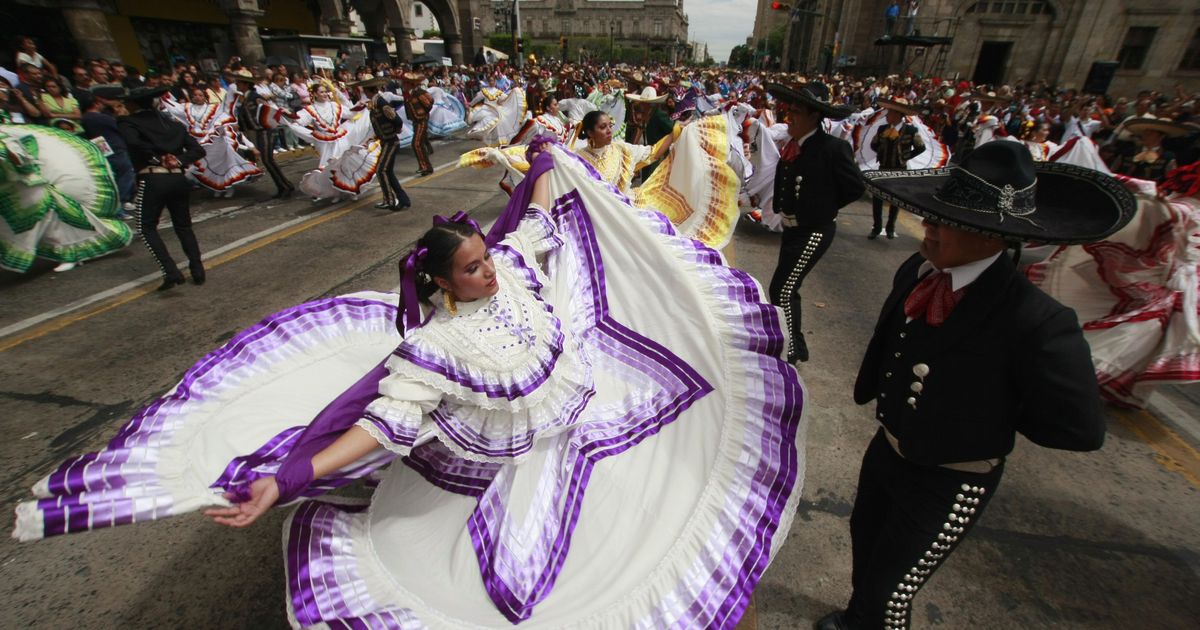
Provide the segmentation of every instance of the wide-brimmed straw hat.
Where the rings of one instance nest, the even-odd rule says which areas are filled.
[[[885,99],[877,99],[877,103],[880,107],[893,110],[901,113],[905,115],[920,115],[920,110],[903,98]]]
[[[404,72],[400,77],[402,81],[413,83],[419,83],[425,81],[426,79],[425,75],[417,73],[409,72]]]
[[[965,98],[972,100],[996,102],[1010,102],[1013,97],[1006,95],[997,93],[992,91],[986,92],[974,92],[967,94]]]
[[[1169,120],[1145,117],[1126,120],[1122,125],[1126,131],[1136,135],[1144,131],[1158,131],[1168,137],[1180,137],[1189,135],[1195,132],[1195,128]]]
[[[663,102],[667,99],[667,94],[659,95],[656,89],[651,86],[646,86],[640,94],[630,93],[626,93],[626,98],[631,101],[649,104],[658,104]]]
[[[766,83],[766,88],[773,97],[784,102],[795,105],[803,105],[833,120],[839,120],[847,117],[853,113],[852,109],[831,103],[831,96],[829,88],[823,83],[814,81],[801,85],[790,86],[778,83]]]
[[[872,195],[941,224],[1008,240],[1054,244],[1078,244],[1102,240],[1125,226],[1136,212],[1136,199],[1116,178],[1092,169],[1054,162],[1033,162],[1028,149],[1020,142],[989,142],[975,149],[958,165],[939,169],[867,171],[862,174]]]
[[[224,76],[231,81],[239,81],[253,83],[257,80],[254,74],[248,69],[243,67],[235,70],[227,70],[223,71]]]

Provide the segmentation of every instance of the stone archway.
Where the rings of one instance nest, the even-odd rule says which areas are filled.
[[[391,32],[396,41],[397,54],[402,61],[409,61],[413,58],[411,40],[412,30],[408,22],[413,0],[354,0],[354,5],[372,37],[385,31]],[[445,46],[445,51],[455,64],[463,64],[463,52],[460,22],[457,8],[451,0],[421,0],[421,3],[428,7],[438,24]]]

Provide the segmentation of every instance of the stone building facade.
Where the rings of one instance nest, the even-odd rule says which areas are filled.
[[[809,11],[804,18],[791,22],[785,44],[785,66],[791,69],[824,70],[851,59],[857,64],[845,70],[864,75],[906,71],[992,83],[1043,79],[1068,87],[1082,87],[1094,62],[1110,61],[1119,63],[1108,92],[1125,96],[1144,88],[1171,89],[1176,83],[1191,91],[1200,91],[1200,5],[1194,0],[1006,0],[982,2],[971,0],[922,0],[913,23],[912,36],[949,38],[946,44],[923,46],[919,40],[906,42],[901,38],[908,32],[906,19],[902,16],[890,41],[880,46],[885,29],[884,12],[890,0],[791,0]]]
[[[394,39],[400,59],[411,59],[415,29],[435,28],[441,32],[446,54],[459,64],[464,60],[464,49],[472,52],[484,43],[460,26],[469,23],[480,0],[421,0],[423,22],[417,24],[413,0],[12,0],[0,4],[0,36],[10,42],[16,34],[29,35],[38,40],[43,54],[67,69],[76,58],[103,58],[122,61],[143,68],[181,56],[194,60],[210,59],[222,62],[235,53],[247,63],[263,62],[270,53],[264,47],[264,37],[309,39],[330,50],[353,48],[386,51],[385,38]],[[359,15],[367,37],[352,37],[351,8]]]
[[[612,39],[616,46],[641,46],[669,54],[672,58],[685,59],[691,54],[688,34],[689,24],[682,0],[520,0],[521,33],[524,37],[543,42],[556,42],[560,37],[593,38]],[[484,15],[479,26],[484,39],[496,32],[505,32],[509,26],[493,17],[511,8],[512,0],[494,0],[480,3],[491,15]]]

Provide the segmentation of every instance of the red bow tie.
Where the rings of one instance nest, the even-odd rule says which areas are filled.
[[[794,139],[790,139],[781,153],[780,158],[783,161],[788,162],[792,162],[800,156],[801,152],[799,143]]]
[[[920,281],[905,300],[904,309],[906,316],[914,320],[924,317],[928,325],[936,327],[941,325],[949,316],[951,312],[964,295],[965,287],[956,291],[952,290],[952,279],[949,273],[938,271],[930,273]]]

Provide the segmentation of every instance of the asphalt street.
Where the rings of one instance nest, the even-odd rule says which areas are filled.
[[[168,390],[192,363],[267,314],[315,298],[366,289],[389,290],[398,283],[397,259],[429,225],[431,216],[465,210],[483,225],[495,218],[507,200],[496,185],[500,172],[456,169],[457,156],[475,144],[456,140],[435,144],[436,174],[406,182],[413,209],[397,213],[373,208],[378,193],[337,205],[300,198],[273,202],[270,181],[252,183],[228,200],[196,193],[193,209],[199,241],[209,257],[208,283],[157,293],[157,267],[141,244],[58,275],[45,263],[23,275],[0,273],[0,497],[8,508],[0,512],[0,529],[12,531],[12,506],[29,496],[29,487],[67,457],[100,448],[139,409]],[[1093,453],[1052,452],[1020,439],[996,496],[978,527],[914,600],[914,628],[1191,628],[1200,617],[1200,448],[1196,436],[1151,413],[1109,409],[1109,435],[1103,450]],[[4,627],[89,627],[286,628],[280,528],[285,513],[276,509],[249,531],[222,529],[195,515],[30,543],[0,542],[0,597],[6,604]],[[800,629],[846,601],[850,581],[849,517],[862,452],[876,428],[872,409],[852,403],[852,382],[895,268],[918,247],[919,224],[905,215],[898,240],[866,240],[871,206],[865,199],[843,210],[833,246],[808,279],[803,291],[805,323],[813,359],[799,368],[808,391],[806,469],[801,506],[789,538],[756,592],[753,614],[743,627]],[[766,285],[774,268],[779,237],[742,224],[726,256]],[[295,180],[316,161],[311,152],[283,157],[285,171]],[[396,162],[401,178],[417,170],[410,151]],[[163,238],[176,256],[181,254],[173,234],[164,226]]]

